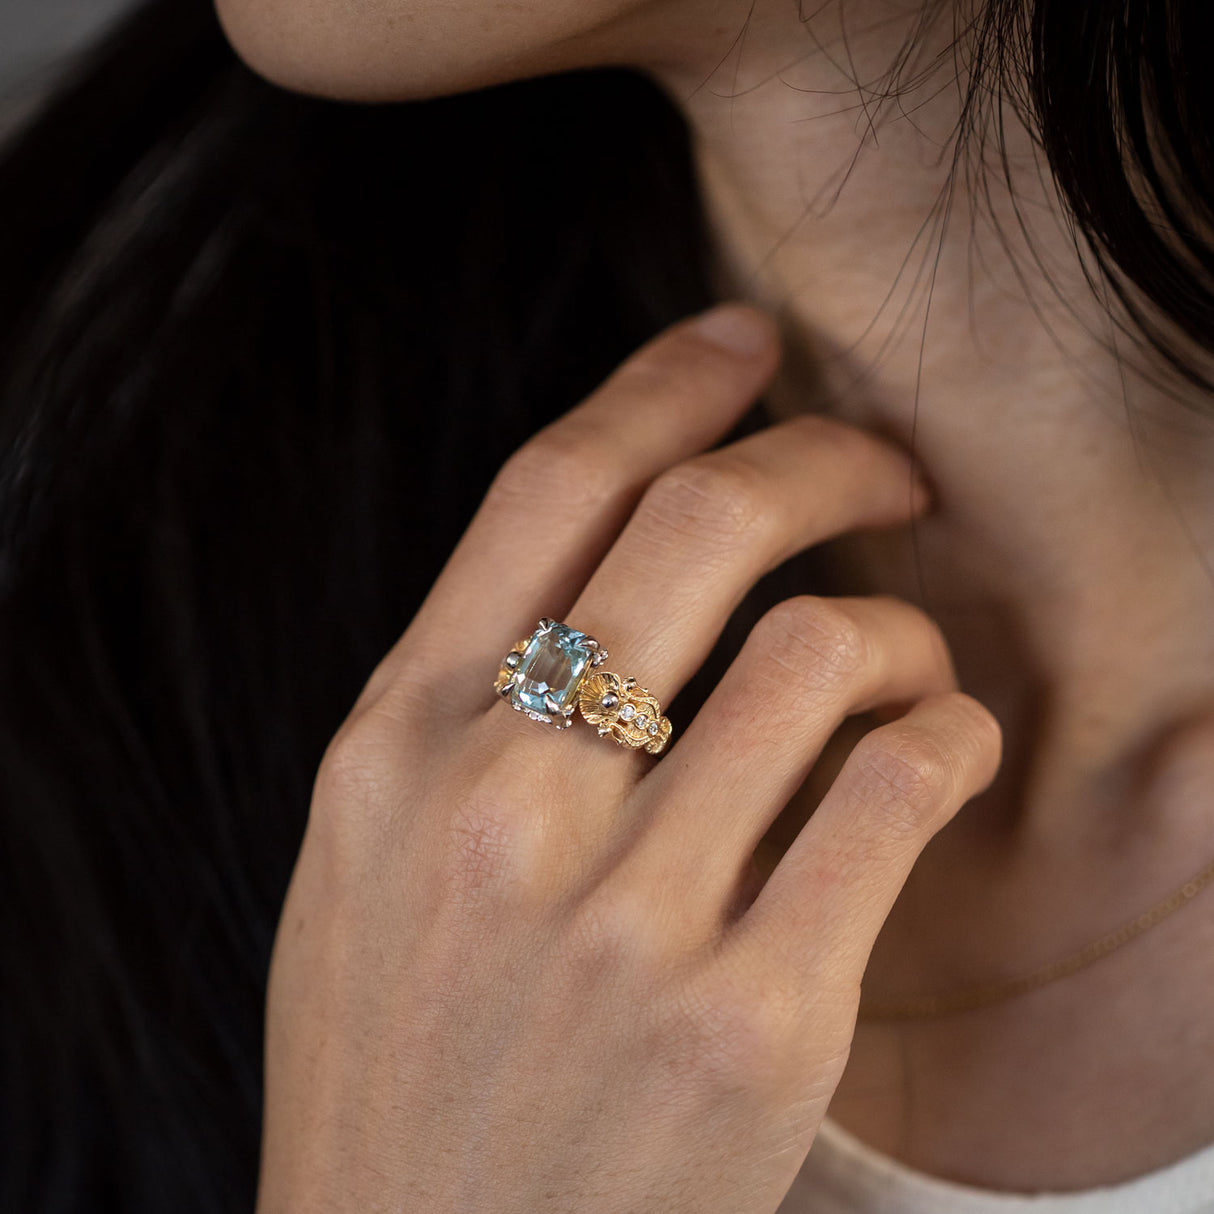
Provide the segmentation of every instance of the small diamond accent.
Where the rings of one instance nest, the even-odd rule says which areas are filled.
[[[656,736],[659,731],[659,726],[657,722],[649,723],[647,730],[647,733],[652,736]]]
[[[636,715],[636,709],[634,705],[630,704],[626,704],[620,709],[619,716],[620,720],[631,721]]]
[[[647,726],[649,718],[646,713],[638,713],[636,717],[636,722],[637,726],[643,729]]]

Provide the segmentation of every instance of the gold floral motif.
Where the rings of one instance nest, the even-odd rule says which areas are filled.
[[[658,700],[633,677],[622,678],[611,672],[594,672],[584,679],[578,690],[578,708],[584,718],[598,729],[600,736],[608,735],[622,745],[657,755],[664,749],[672,733],[672,726],[668,718],[663,715]]]

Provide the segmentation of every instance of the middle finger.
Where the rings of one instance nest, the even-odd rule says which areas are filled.
[[[731,614],[756,580],[796,552],[848,531],[904,523],[926,506],[929,496],[906,454],[875,436],[821,415],[803,415],[674,466],[651,483],[632,516],[566,617],[571,625],[597,637],[611,654],[605,666],[624,677],[633,676],[665,706],[707,657]]]

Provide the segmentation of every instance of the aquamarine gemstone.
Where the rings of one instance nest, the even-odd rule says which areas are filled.
[[[522,655],[511,691],[511,702],[520,709],[551,717],[552,713],[544,703],[545,694],[551,695],[562,710],[572,701],[584,673],[594,658],[594,651],[585,646],[586,634],[556,622],[548,631],[536,630]]]

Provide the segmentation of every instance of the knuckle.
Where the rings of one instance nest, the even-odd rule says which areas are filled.
[[[473,781],[457,798],[445,821],[437,866],[446,894],[465,907],[480,906],[496,911],[508,906],[524,910],[538,904],[544,896],[545,873],[542,858],[543,825],[538,808],[511,792],[509,785],[490,772]]]
[[[317,772],[313,795],[314,805],[347,817],[353,808],[371,808],[382,800],[387,778],[383,767],[382,742],[377,733],[363,718],[346,721],[330,740],[322,756]]]
[[[397,803],[397,784],[384,761],[383,741],[376,729],[361,718],[347,720],[327,745],[315,776],[307,825],[308,847],[322,858],[335,888],[367,879],[376,868],[377,858],[390,853],[393,841],[393,811]]]
[[[764,515],[761,494],[755,477],[737,465],[719,459],[699,458],[686,461],[664,472],[651,483],[638,508],[638,523],[650,531],[707,544],[733,547],[753,534]]]
[[[790,1046],[795,1042],[798,1013],[787,996],[775,987],[699,981],[684,985],[678,1001],[678,1035],[683,1045],[682,1061],[701,1085],[705,1082],[727,1091],[763,1091],[788,1078]]]
[[[575,508],[601,502],[613,492],[616,486],[609,464],[587,426],[565,419],[540,432],[514,451],[500,468],[486,493],[486,501],[492,506],[509,506],[520,502],[533,506],[536,501],[560,502]]]
[[[830,600],[814,596],[799,596],[777,603],[755,624],[755,635],[764,659],[795,680],[798,687],[813,692],[846,690],[863,677],[871,662],[870,642],[860,625],[840,607]]]
[[[328,787],[341,788],[361,785],[367,774],[368,768],[366,747],[362,739],[362,732],[348,719],[329,740],[322,755],[317,772],[317,783],[323,782]]]
[[[917,835],[934,827],[940,815],[954,799],[959,783],[958,761],[935,733],[899,720],[874,730],[857,744],[856,759],[862,794],[870,805],[881,813],[887,825]]]
[[[593,979],[614,975],[624,968],[634,968],[653,959],[660,952],[658,916],[650,898],[644,891],[608,885],[601,887],[579,905],[568,920],[561,952],[580,980]]]

